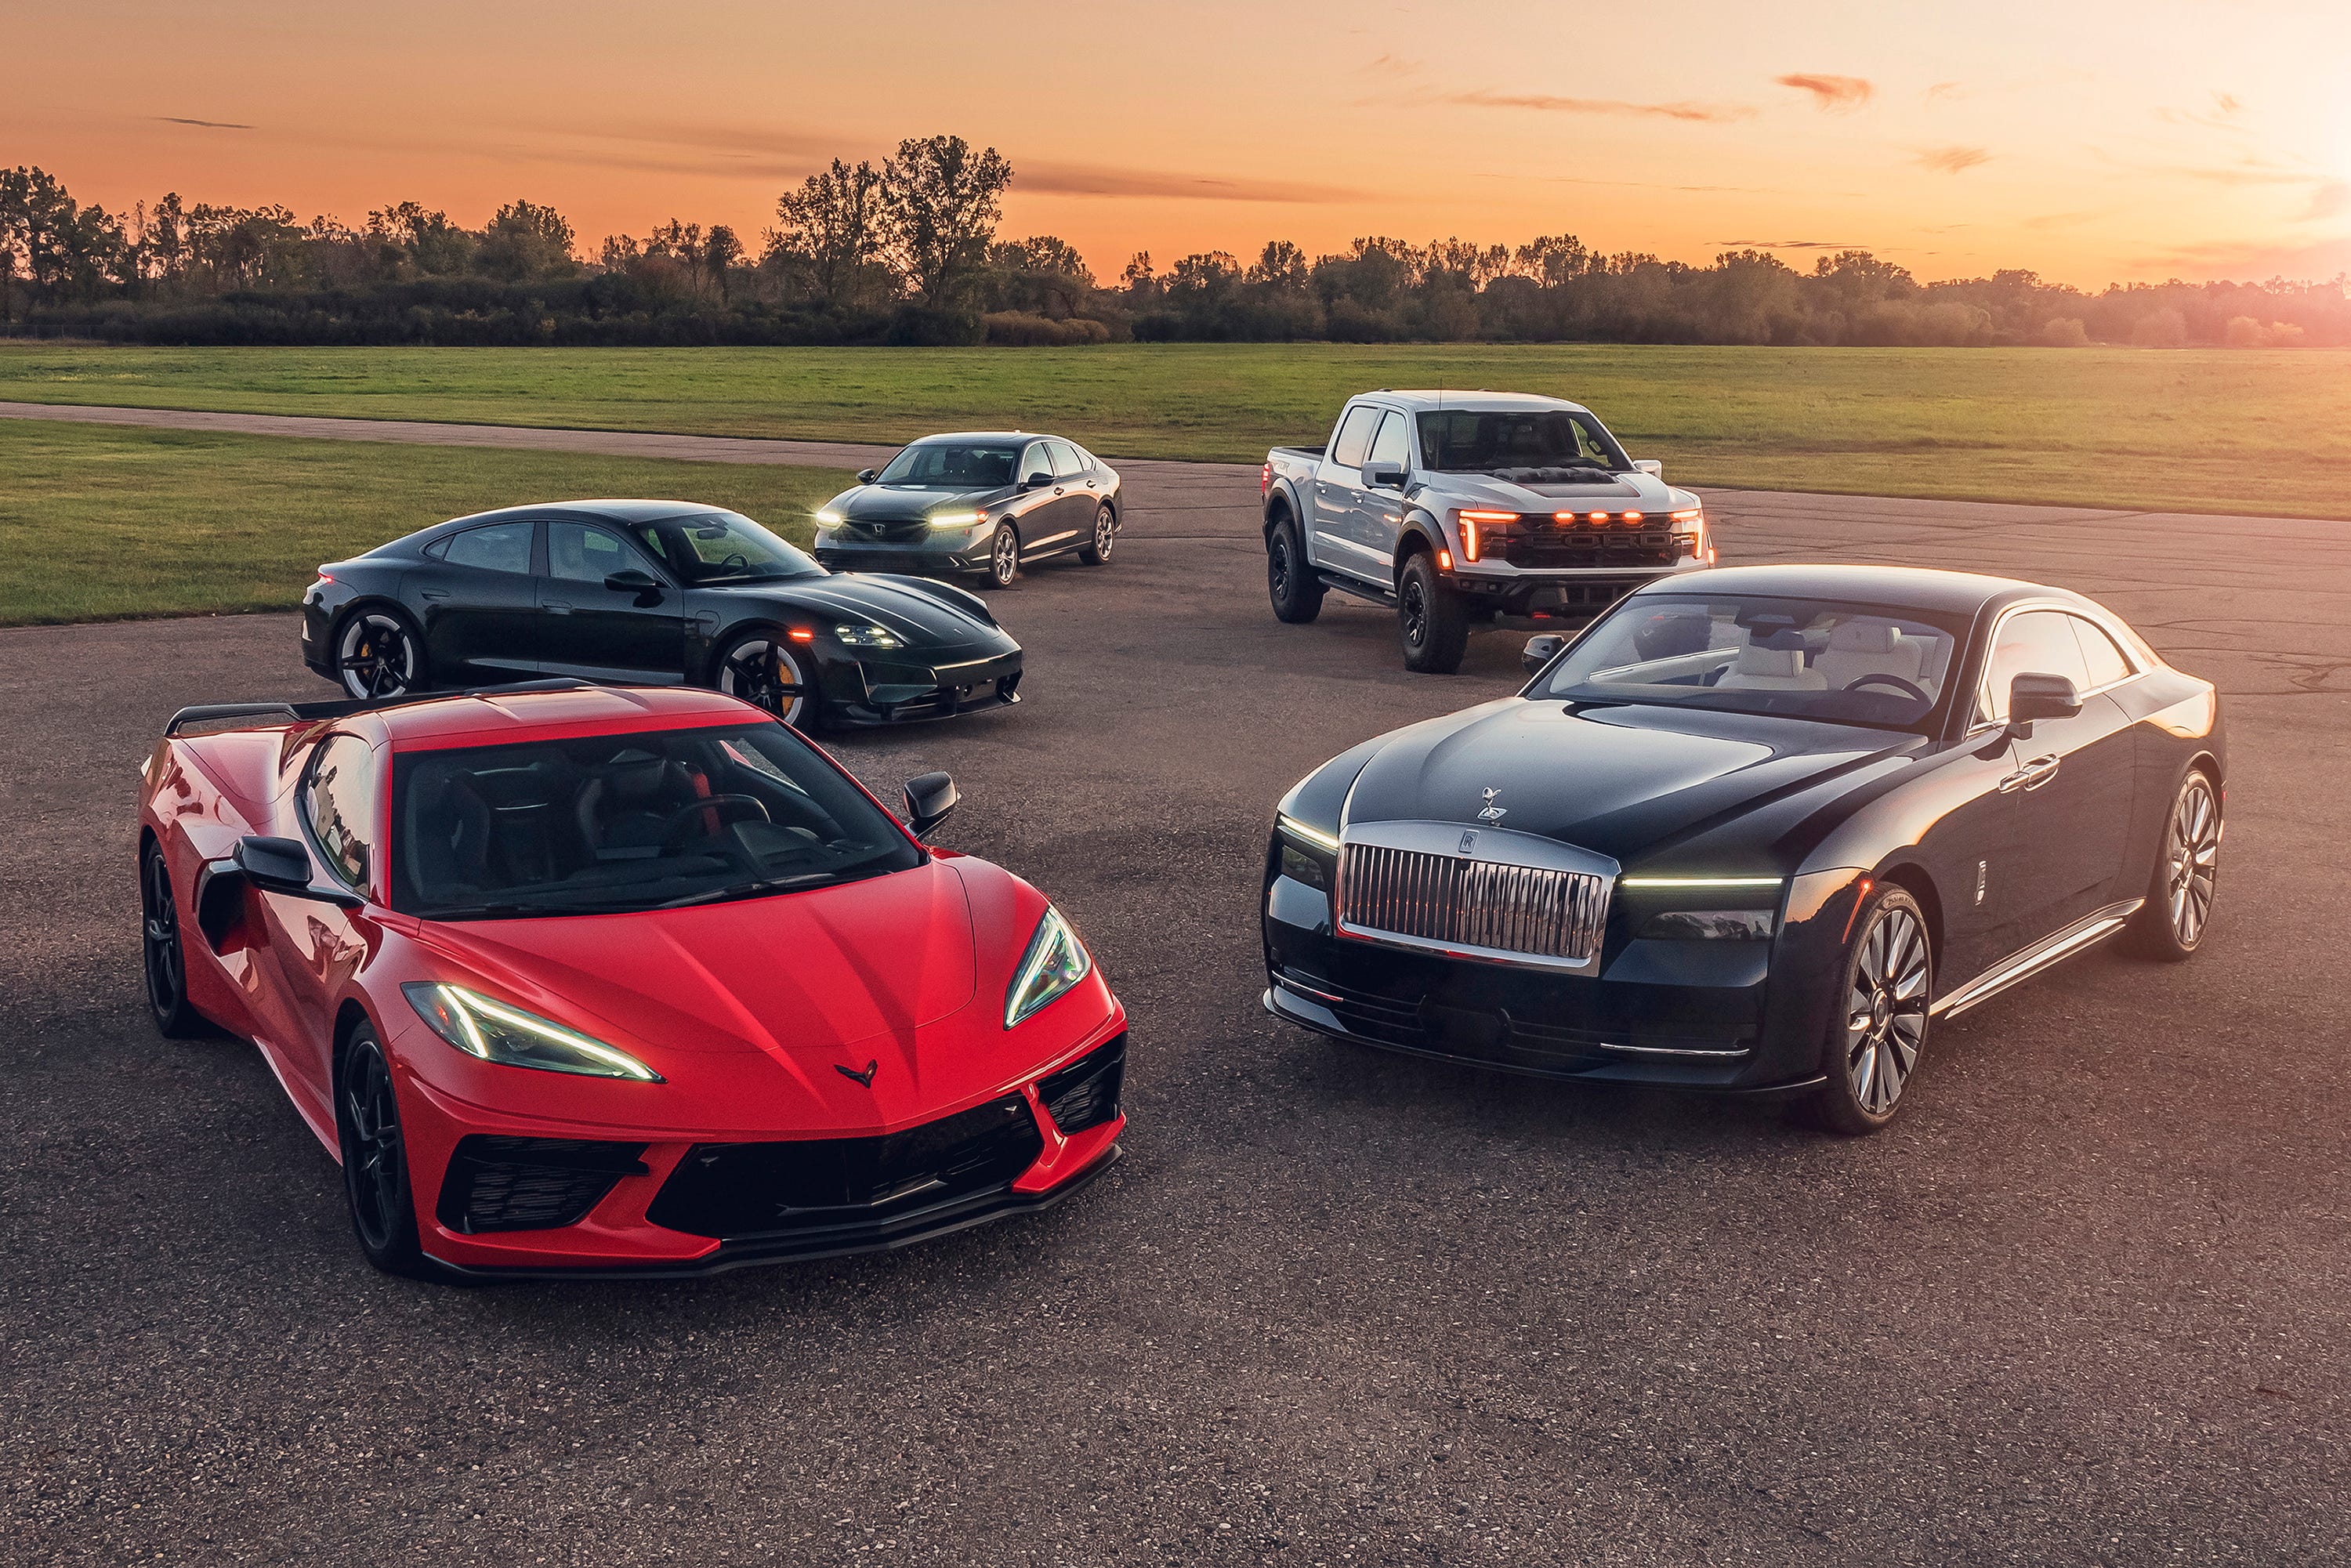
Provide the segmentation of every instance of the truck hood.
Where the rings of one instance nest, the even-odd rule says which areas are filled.
[[[1426,475],[1412,496],[1426,506],[1482,507],[1520,512],[1551,512],[1573,509],[1651,509],[1662,512],[1698,506],[1698,497],[1648,475],[1635,472],[1610,476],[1573,469],[1520,469],[1499,475]],[[1581,471],[1593,473],[1594,479],[1568,477]]]

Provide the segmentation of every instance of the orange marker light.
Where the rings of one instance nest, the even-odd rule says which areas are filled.
[[[1623,514],[1623,522],[1627,525],[1636,525],[1644,519],[1644,514],[1637,511],[1628,511]]]
[[[1440,549],[1437,553],[1437,560],[1440,570],[1448,571],[1454,568],[1451,554],[1448,549]]]
[[[1609,515],[1604,511],[1593,511],[1588,514],[1588,520],[1595,524],[1604,524],[1607,522]]]
[[[789,640],[803,643],[813,642],[815,634],[811,629],[792,629],[787,632]]]

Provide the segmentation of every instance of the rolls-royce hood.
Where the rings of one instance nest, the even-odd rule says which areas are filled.
[[[1577,707],[1559,701],[1512,697],[1404,730],[1369,759],[1356,778],[1344,813],[1348,825],[1386,821],[1432,821],[1535,833],[1628,862],[1673,838],[1716,824],[1725,814],[1823,779],[1879,754],[1917,745],[1913,737],[1773,718],[1642,706]]]

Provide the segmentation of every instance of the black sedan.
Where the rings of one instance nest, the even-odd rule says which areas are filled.
[[[2204,940],[2214,891],[2227,758],[2216,688],[2171,667],[2115,614],[2077,594],[2022,582],[1911,569],[1782,566],[1720,570],[1634,592],[1562,650],[1557,636],[1528,644],[1533,680],[1519,695],[1378,737],[1326,763],[1280,801],[1265,866],[1266,1007],[1307,1028],[1378,1046],[1552,1076],[1794,1096],[1823,1125],[1870,1132],[1895,1116],[1937,1019],[1952,1016],[2120,931],[2151,958],[2185,959]]]
[[[1097,566],[1111,559],[1123,518],[1120,476],[1099,459],[1065,438],[1014,432],[943,434],[925,438],[903,448],[883,469],[862,471],[858,485],[817,511],[817,560],[838,570],[982,573],[998,589],[1010,585],[1023,567],[1063,554]]]
[[[678,501],[602,500],[512,507],[444,522],[349,560],[324,565],[304,598],[304,663],[358,698],[381,698],[437,685],[475,686],[561,675],[608,683],[703,685],[753,701],[801,728],[931,717],[1017,703],[1023,653],[977,596],[947,584],[912,577],[835,575],[748,517]]]

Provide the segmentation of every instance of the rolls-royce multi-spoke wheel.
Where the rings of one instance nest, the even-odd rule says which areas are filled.
[[[1830,1025],[1823,1062],[1825,1082],[1807,1103],[1815,1120],[1831,1130],[1855,1135],[1876,1131],[1894,1119],[1927,1043],[1933,954],[1920,907],[1905,890],[1889,884],[1880,887],[1856,922],[1841,991],[1842,1004]]]
[[[175,898],[167,861],[161,848],[151,841],[142,853],[141,880],[143,967],[151,1012],[159,1032],[169,1038],[191,1038],[209,1032],[209,1025],[187,1000],[185,963]]]
[[[2216,887],[2218,858],[2222,838],[2221,793],[2199,767],[2189,771],[2179,786],[2152,875],[2146,903],[2135,919],[2137,945],[2142,955],[2164,961],[2182,961],[2194,954],[2207,933]]]
[[[391,1068],[371,1024],[358,1024],[345,1047],[337,1095],[337,1121],[348,1200],[355,1234],[371,1264],[388,1272],[421,1276],[431,1269],[420,1247],[399,1111]]]
[[[421,689],[427,684],[426,660],[421,640],[402,616],[387,609],[368,609],[353,614],[344,623],[336,642],[336,668],[344,687],[354,699],[376,701],[404,695]]]
[[[736,641],[720,658],[716,685],[719,691],[762,706],[793,727],[806,729],[816,717],[818,707],[811,669],[779,634],[757,631]]]

